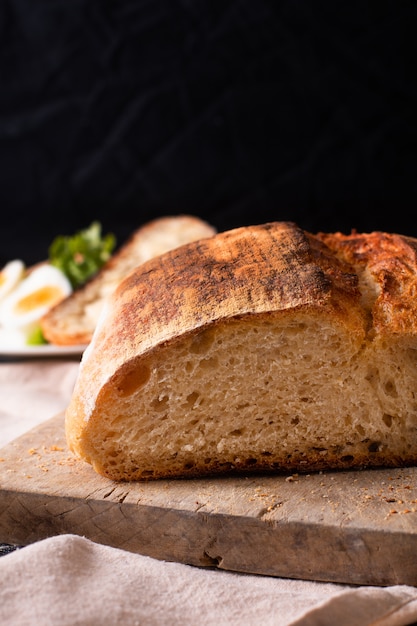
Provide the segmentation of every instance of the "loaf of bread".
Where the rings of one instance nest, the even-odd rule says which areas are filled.
[[[98,473],[116,480],[146,480],[171,477],[194,477],[243,472],[309,472],[318,470],[415,465],[417,454],[417,240],[398,235],[376,232],[368,234],[309,234],[293,223],[278,222],[239,228],[182,247],[144,263],[124,280],[108,300],[92,341],[83,356],[74,392],[66,413],[66,437],[71,450],[94,467]]]
[[[41,321],[42,332],[48,342],[58,345],[76,345],[89,343],[97,323],[105,299],[125,276],[138,265],[153,257],[189,242],[214,235],[216,231],[214,227],[197,217],[188,215],[177,215],[158,218],[144,225],[134,232],[128,240],[109,260],[94,277],[49,311]]]

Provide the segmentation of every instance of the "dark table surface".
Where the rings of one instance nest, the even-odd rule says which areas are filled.
[[[328,0],[288,2],[238,0],[226,2],[186,2],[130,0],[126,2],[79,0],[68,2],[4,0],[0,8],[0,204],[3,218],[0,233],[0,264],[17,256],[31,263],[43,258],[54,235],[69,234],[98,220],[122,242],[142,223],[163,214],[192,213],[212,222],[220,229],[278,219],[291,219],[309,230],[388,230],[417,236],[414,213],[417,200],[417,158],[416,3],[388,1],[374,6],[362,2],[334,3]]]

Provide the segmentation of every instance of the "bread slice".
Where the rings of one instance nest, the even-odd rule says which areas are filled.
[[[184,215],[160,217],[147,223],[134,232],[127,242],[114,254],[95,276],[48,312],[41,321],[41,327],[44,335],[48,342],[58,345],[76,345],[89,343],[97,323],[104,301],[126,275],[138,265],[155,256],[194,240],[214,235],[217,229],[196,216]]]
[[[68,446],[99,473],[116,480],[146,480],[170,477],[195,477],[234,472],[300,472],[330,469],[415,465],[417,461],[417,240],[387,233],[310,235],[294,224],[278,222],[235,229],[173,250],[138,267],[111,295],[91,343],[84,354],[74,392],[65,416]]]

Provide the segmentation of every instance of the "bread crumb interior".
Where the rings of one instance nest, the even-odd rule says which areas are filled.
[[[417,438],[417,403],[413,389],[417,364],[417,350],[409,344],[356,335],[321,317],[300,316],[289,323],[287,319],[230,320],[185,337],[126,364],[106,386],[97,404],[100,415],[96,432],[92,429],[88,443],[94,450],[94,464],[97,470],[116,479],[154,479],[161,475],[188,476],[250,470],[302,470],[305,465],[310,469],[391,464],[394,458],[416,458]]]

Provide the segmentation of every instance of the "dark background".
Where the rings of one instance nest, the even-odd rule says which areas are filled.
[[[0,7],[0,263],[18,257],[30,263],[43,259],[55,234],[71,234],[97,220],[122,243],[142,223],[160,215],[190,213],[206,219],[222,230],[245,224],[292,219],[308,230],[388,230],[416,236],[417,172],[417,2],[254,1],[44,0],[2,0]]]

